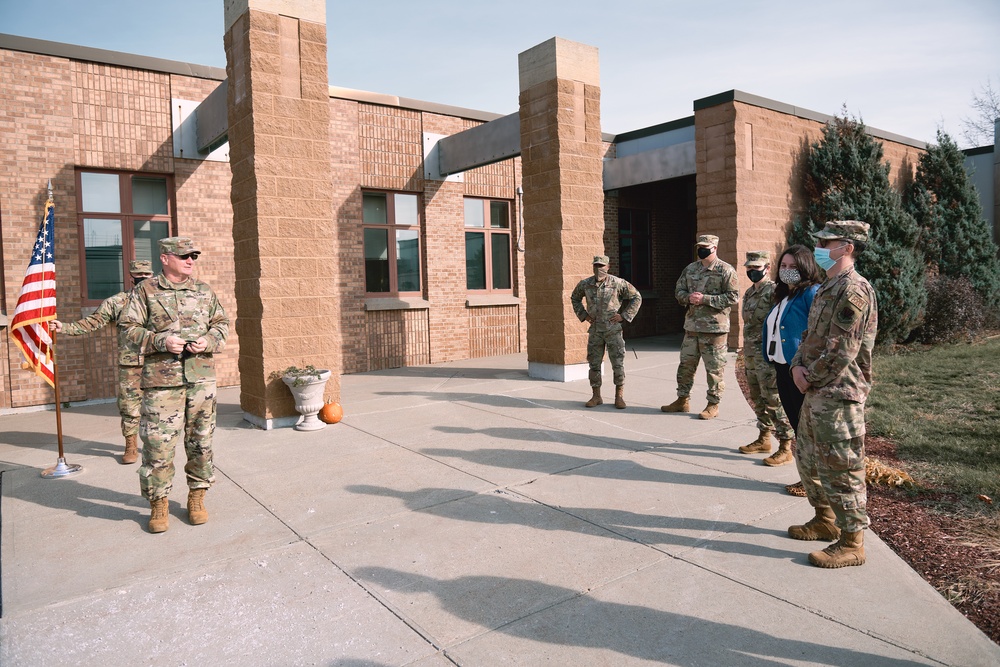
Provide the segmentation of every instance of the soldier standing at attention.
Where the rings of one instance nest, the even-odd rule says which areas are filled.
[[[143,355],[129,344],[119,328],[118,333],[118,368],[117,403],[121,419],[121,427],[125,442],[125,450],[121,459],[121,464],[131,464],[136,462],[138,456],[137,443],[140,419],[140,408],[142,393],[140,386],[140,379],[143,363]],[[48,327],[51,331],[70,336],[77,336],[96,331],[113,323],[117,325],[119,318],[126,305],[130,292],[126,290],[105,299],[93,314],[76,322],[64,323],[58,320],[51,320]],[[133,288],[152,275],[151,261],[146,260],[134,260],[130,262],[129,273],[133,280]]]
[[[789,536],[802,540],[838,540],[827,548],[809,554],[809,562],[821,568],[835,568],[865,564],[863,530],[868,527],[864,450],[865,421],[864,406],[872,384],[871,359],[877,331],[877,310],[876,295],[870,283],[854,269],[855,259],[869,239],[869,224],[857,221],[831,221],[819,232],[812,234],[819,244],[814,253],[817,264],[828,276],[814,297],[802,343],[790,364],[792,378],[797,388],[805,395],[797,433],[797,466],[809,503],[815,508],[815,517],[805,524],[788,527]]]
[[[779,465],[792,462],[791,443],[794,432],[784,411],[778,393],[775,367],[764,359],[762,350],[763,330],[765,321],[772,307],[776,284],[770,278],[770,257],[767,251],[747,252],[745,265],[748,277],[754,284],[744,293],[742,307],[745,372],[752,404],[756,415],[759,434],[758,439],[737,449],[744,454],[771,453],[771,433],[776,431],[779,441],[779,453],[764,460],[767,465]]]
[[[194,262],[201,252],[188,237],[170,237],[159,241],[163,271],[153,279],[145,281],[134,292],[119,322],[129,342],[147,351],[142,376],[143,399],[140,433],[143,443],[142,464],[139,469],[141,493],[151,505],[150,532],[159,533],[168,530],[169,499],[174,473],[173,462],[177,441],[183,441],[187,458],[185,472],[189,491],[187,503],[189,522],[193,525],[205,523],[208,517],[204,504],[204,494],[214,481],[212,438],[216,421],[216,387],[213,353],[223,350],[228,334],[229,320],[216,295],[208,285],[192,277]]]
[[[639,310],[642,299],[638,291],[627,280],[608,274],[609,257],[601,255],[593,258],[593,276],[580,281],[571,294],[571,302],[575,313],[581,322],[590,323],[587,353],[589,368],[589,379],[593,392],[592,398],[585,403],[585,407],[591,408],[603,403],[600,391],[602,383],[602,365],[605,347],[612,366],[614,383],[616,387],[615,407],[622,410],[627,407],[623,397],[623,391],[625,375],[624,366],[625,345],[622,332],[622,321],[631,322]],[[585,296],[587,301],[586,310],[581,302]]]
[[[673,403],[661,407],[662,412],[690,412],[689,398],[699,360],[704,360],[708,383],[708,405],[698,416],[702,419],[712,419],[718,415],[718,405],[725,387],[723,377],[726,361],[730,309],[739,299],[737,277],[734,267],[717,258],[718,236],[701,234],[697,239],[697,254],[699,259],[685,267],[676,283],[675,296],[679,303],[686,308],[685,333],[680,352],[680,362],[677,373],[677,398]]]

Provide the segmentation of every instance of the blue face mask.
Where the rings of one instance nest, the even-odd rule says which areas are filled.
[[[835,265],[839,259],[835,260],[831,258],[831,249],[816,247],[813,253],[817,264],[822,270],[827,271]],[[843,244],[837,248],[843,247]]]

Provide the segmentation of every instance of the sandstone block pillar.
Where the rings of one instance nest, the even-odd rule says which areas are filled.
[[[592,273],[592,256],[604,254],[603,174],[598,48],[555,37],[519,54],[521,153],[524,195],[525,281],[529,376],[566,382],[587,377],[586,349],[588,328],[574,314],[569,299],[576,282]]]
[[[298,419],[288,387],[273,375],[289,366],[311,366],[332,371],[325,398],[339,399],[342,350],[336,299],[330,296],[330,285],[336,283],[335,207],[332,195],[332,180],[325,2],[321,0],[225,0],[229,133],[232,186],[236,308],[236,327],[240,340],[241,406],[248,421],[264,428],[292,425]]]

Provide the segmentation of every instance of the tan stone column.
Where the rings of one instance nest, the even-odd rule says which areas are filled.
[[[329,130],[330,116],[324,0],[225,0],[229,125],[237,311],[236,327],[240,340],[241,407],[247,420],[265,428],[292,425],[297,418],[290,392],[281,380],[270,375],[291,365],[330,369],[333,375],[326,388],[326,399],[339,399],[341,352],[336,286],[335,222]]]
[[[527,336],[529,376],[566,382],[587,377],[586,351],[587,327],[576,318],[569,300],[576,283],[591,274],[593,255],[604,254],[604,233],[599,71],[598,49],[556,37],[519,54],[521,153],[524,195],[525,273]]]

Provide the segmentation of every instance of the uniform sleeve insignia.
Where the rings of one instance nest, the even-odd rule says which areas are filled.
[[[867,306],[867,302],[862,295],[853,294],[848,296],[844,305],[838,312],[835,317],[835,324],[845,330],[853,329],[860,317]]]
[[[866,309],[868,305],[868,302],[862,294],[854,293],[846,297],[850,304],[860,312]]]

